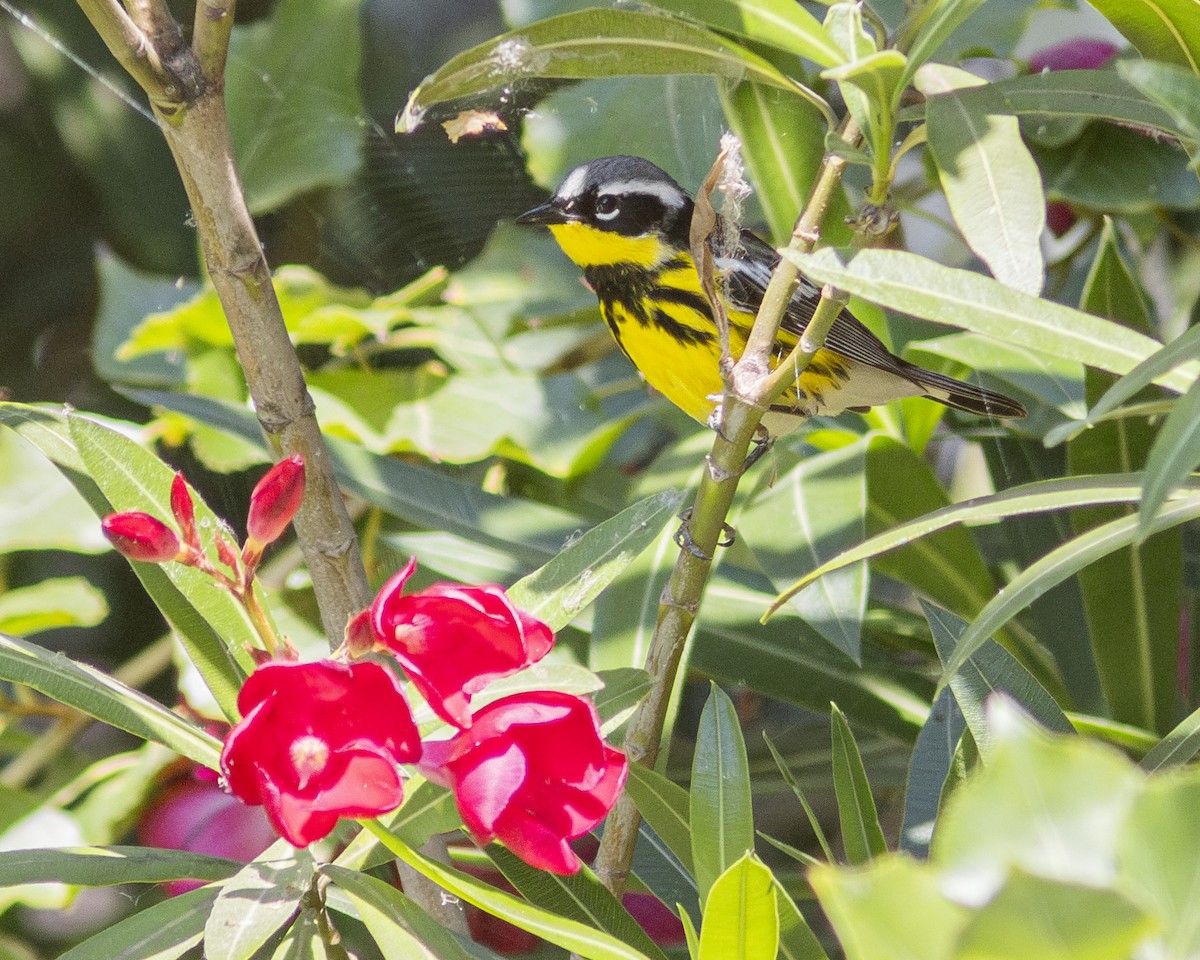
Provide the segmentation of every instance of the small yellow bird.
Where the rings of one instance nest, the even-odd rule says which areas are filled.
[[[549,201],[516,218],[518,223],[547,225],[564,252],[580,267],[599,300],[602,314],[617,342],[652,387],[692,417],[707,423],[722,392],[718,331],[690,252],[689,235],[694,201],[668,174],[644,158],[614,155],[571,169]],[[864,409],[903,397],[924,396],[954,408],[983,416],[1022,417],[1027,411],[1017,400],[923,368],[896,357],[847,310],[840,311],[822,348],[764,416],[762,423],[771,438],[787,434],[808,417]],[[742,230],[736,257],[714,258],[730,324],[730,347],[734,359],[740,356],[778,256],[771,246],[749,230]],[[788,355],[811,318],[819,300],[819,289],[802,278],[781,323],[771,365]]]

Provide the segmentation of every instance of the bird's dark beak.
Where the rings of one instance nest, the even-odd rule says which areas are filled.
[[[525,225],[552,225],[568,223],[575,219],[552,200],[524,213],[517,217],[515,223]]]

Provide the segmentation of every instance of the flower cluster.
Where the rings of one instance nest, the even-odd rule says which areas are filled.
[[[296,457],[279,462],[258,484],[251,499],[247,541],[239,553],[220,532],[216,538],[217,556],[230,572],[219,569],[205,556],[197,533],[192,498],[181,476],[172,484],[171,503],[179,534],[147,513],[122,513],[104,518],[104,533],[124,555],[142,562],[182,562],[207,572],[245,604],[273,658],[262,664],[248,679],[237,697],[241,719],[226,737],[220,767],[227,790],[247,805],[262,807],[274,828],[293,845],[303,846],[329,835],[340,817],[371,817],[396,809],[403,800],[402,764],[416,764],[429,779],[452,790],[465,827],[480,844],[498,839],[531,865],[565,875],[581,867],[570,843],[593,829],[610,811],[629,773],[626,757],[604,741],[595,707],[589,700],[551,689],[517,693],[474,708],[472,701],[491,681],[511,675],[541,660],[555,643],[550,627],[514,606],[501,587],[438,583],[411,593],[403,592],[416,567],[412,560],[383,586],[369,608],[350,621],[342,648],[328,660],[299,663],[287,643],[277,644],[258,605],[251,582],[265,545],[282,535],[303,497],[304,462]],[[400,666],[435,714],[455,731],[450,738],[422,742],[395,671],[365,655],[378,654]]]

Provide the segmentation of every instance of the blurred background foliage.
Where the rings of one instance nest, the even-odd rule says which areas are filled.
[[[521,82],[486,101],[507,127],[451,143],[435,116],[410,135],[392,132],[410,91],[454,54],[512,27],[589,5],[578,0],[242,0],[226,84],[238,163],[324,428],[335,440],[375,583],[414,553],[425,576],[511,582],[553,557],[567,541],[641,497],[695,484],[710,435],[647,391],[607,337],[592,296],[549,237],[510,224],[576,163],[615,152],[645,155],[692,189],[702,180],[728,125],[743,135],[756,192],[745,219],[776,240],[784,239],[826,145],[814,111],[796,99],[694,76]],[[693,680],[712,677],[732,689],[749,746],[758,828],[796,847],[812,845],[759,734],[764,728],[823,815],[831,815],[828,703],[835,700],[855,727],[889,841],[896,846],[922,731],[931,730],[941,666],[935,632],[912,600],[914,590],[969,622],[1020,569],[1094,524],[1128,513],[1128,506],[1010,517],[998,526],[951,527],[825,577],[763,626],[757,620],[780,589],[863,538],[965,498],[1041,479],[1140,470],[1157,431],[1152,421],[1129,416],[1060,442],[1115,379],[1077,363],[862,305],[858,315],[906,357],[1017,395],[1031,410],[1027,420],[1002,426],[915,400],[810,424],[778,447],[744,484],[732,519],[740,535],[717,570],[687,662]],[[136,106],[140,98],[73,3],[23,0],[0,28],[0,388],[12,401],[64,403],[120,421],[191,478],[219,516],[242,517],[250,483],[265,458],[218,302],[203,281],[184,191],[160,134]],[[989,680],[1037,679],[1061,715],[1139,756],[1195,708],[1195,536],[1177,528],[1113,555],[1041,595],[998,633]],[[1055,216],[1046,239],[1047,296],[1169,340],[1191,326],[1200,294],[1199,182],[1178,146],[1109,124],[1022,121]],[[109,668],[128,666],[166,703],[176,699],[164,624],[121,559],[104,554],[95,519],[35,450],[0,430],[0,628]],[[986,3],[938,54],[996,79],[1027,73],[1031,56],[1054,41],[1081,35],[1125,43],[1090,7],[1065,3]],[[596,669],[640,665],[674,548],[668,528],[566,633],[565,654]],[[949,265],[981,266],[953,227],[932,161],[909,155],[895,185],[903,245]],[[143,750],[120,769],[124,800],[107,809],[83,790],[74,823],[54,827],[93,844],[119,841],[155,790],[167,760]],[[127,742],[63,738],[57,751],[0,779],[23,815]],[[287,632],[314,651],[322,646],[297,554],[279,554],[271,582]],[[686,781],[701,703],[683,688],[668,774]],[[833,243],[848,239],[840,218],[860,204],[866,176],[853,167],[826,230]],[[80,936],[25,911],[1,922],[52,941]],[[797,58],[758,49],[832,97],[838,93]],[[20,756],[31,734],[12,727],[1,745]],[[1141,642],[1139,673],[1124,681],[1129,648]],[[890,0],[873,5],[894,26],[904,4]],[[179,20],[191,23],[190,4],[172,3]]]

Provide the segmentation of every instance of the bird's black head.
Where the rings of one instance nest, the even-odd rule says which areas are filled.
[[[628,237],[664,234],[671,243],[686,248],[693,207],[692,199],[669,175],[650,161],[635,156],[614,156],[595,160],[576,167],[567,174],[550,201],[518,217],[517,223],[552,225],[582,223],[595,229]]]

